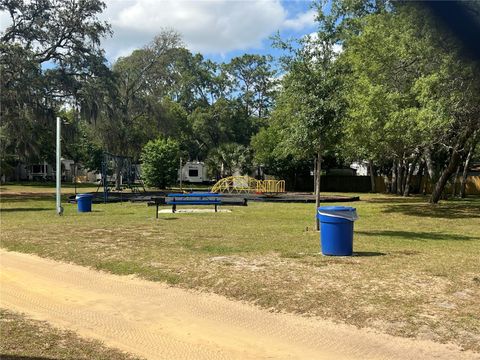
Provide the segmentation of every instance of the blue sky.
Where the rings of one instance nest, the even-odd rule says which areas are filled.
[[[106,52],[107,60],[112,63],[121,56],[129,55],[132,51],[148,44],[163,28],[174,29],[181,34],[187,48],[194,52],[200,52],[207,58],[220,62],[227,62],[233,57],[246,53],[279,55],[279,51],[271,47],[270,37],[279,31],[283,38],[297,37],[315,32],[314,17],[315,13],[311,8],[311,1],[301,0],[103,0],[107,7],[99,17],[112,25],[113,36],[105,39],[102,44]],[[5,12],[0,12],[0,31],[10,24],[9,15]]]
[[[315,26],[312,20],[314,12],[311,8],[311,1],[297,1],[291,0],[289,1],[280,1],[281,5],[284,7],[288,14],[287,23],[290,19],[294,21],[299,17],[308,14],[310,19],[304,23],[299,23],[297,28],[287,27],[280,27],[271,32],[268,36],[262,39],[261,46],[254,46],[241,48],[228,52],[225,54],[217,54],[207,53],[206,57],[216,61],[227,61],[234,57],[242,55],[245,53],[279,56],[281,51],[272,47],[272,42],[270,37],[274,35],[279,31],[283,39],[290,38],[296,38],[311,33],[315,31]]]
[[[216,61],[228,61],[233,57],[247,53],[278,55],[278,51],[271,48],[270,37],[280,30],[282,37],[298,37],[315,31],[314,16],[310,1],[291,0],[289,1],[273,0],[120,0],[106,0],[107,8],[101,18],[111,23],[115,35],[103,42],[109,62],[113,62],[120,56],[128,55],[132,50],[144,46],[163,28],[173,28],[181,34],[187,47],[193,52],[200,52],[206,57]]]

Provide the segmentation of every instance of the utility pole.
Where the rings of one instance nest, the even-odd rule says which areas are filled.
[[[56,119],[56,209],[57,215],[63,215],[63,208],[61,205],[61,120],[59,116]]]
[[[182,157],[180,157],[180,191],[183,192],[182,183],[183,174],[182,163]]]

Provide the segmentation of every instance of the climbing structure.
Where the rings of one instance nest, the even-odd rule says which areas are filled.
[[[220,193],[247,193],[270,194],[285,193],[285,180],[260,180],[247,176],[231,176],[220,180],[212,187],[211,192]]]
[[[257,180],[257,185],[256,192],[259,193],[264,193],[268,194],[273,193],[284,193],[285,191],[285,181],[283,180],[259,180],[258,182]]]

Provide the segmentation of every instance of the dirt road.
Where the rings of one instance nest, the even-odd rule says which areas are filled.
[[[284,314],[273,314],[250,305],[228,300],[223,297],[179,289],[130,277],[120,277],[69,264],[61,263],[29,255],[0,250],[0,306],[16,311],[23,312],[36,319],[45,320],[56,326],[73,330],[83,336],[98,339],[110,345],[150,359],[366,359],[480,359],[478,354],[460,352],[457,348],[425,341],[416,341],[398,338],[323,321]]]

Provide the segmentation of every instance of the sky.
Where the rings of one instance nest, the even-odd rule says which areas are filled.
[[[311,8],[311,0],[103,0],[107,7],[99,17],[112,25],[113,36],[104,39],[102,43],[108,61],[111,65],[121,56],[127,56],[135,49],[145,46],[163,29],[173,29],[180,33],[187,48],[195,53],[200,51],[206,58],[219,62],[227,62],[232,58],[246,53],[279,55],[280,51],[272,48],[271,37],[280,31],[282,38],[297,38],[315,31],[314,17],[316,13]],[[10,24],[9,15],[5,12],[0,12],[0,32]]]
[[[311,2],[303,0],[195,0],[106,0],[107,7],[101,17],[112,25],[113,37],[104,40],[103,45],[106,51],[106,57],[112,63],[120,56],[128,55],[132,50],[142,47],[164,28],[173,29],[180,33],[188,49],[194,52],[198,52],[215,61],[228,61],[233,57],[244,53],[271,54],[279,53],[271,48],[270,37],[280,31],[282,37],[296,37],[311,33],[315,29],[314,20],[315,13],[310,7]]]
[[[195,53],[200,52],[207,58],[219,62],[228,62],[231,58],[246,53],[279,55],[279,51],[271,47],[271,37],[280,31],[282,38],[297,37],[312,33],[315,29],[314,19],[315,13],[311,8],[311,0],[104,0],[107,7],[99,17],[112,25],[113,36],[104,39],[102,45],[105,50],[108,62],[113,63],[118,57],[128,55],[135,49],[145,46],[163,29],[173,29],[180,33],[187,48]],[[0,32],[10,24],[9,15],[5,12],[0,12]]]

